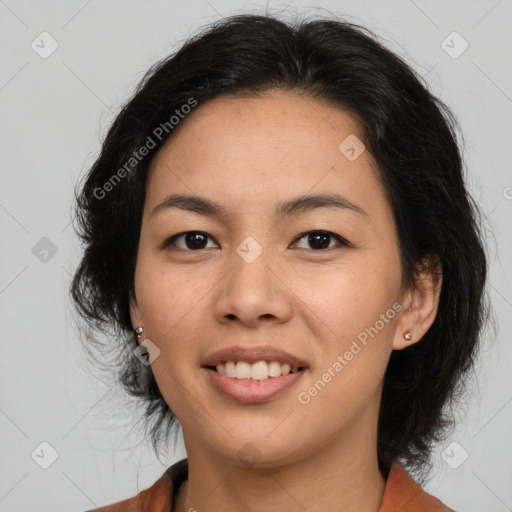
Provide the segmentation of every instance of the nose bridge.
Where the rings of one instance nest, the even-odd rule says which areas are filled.
[[[221,318],[231,318],[235,316],[244,322],[251,323],[257,322],[258,318],[272,316],[282,320],[290,314],[291,308],[289,298],[286,293],[286,287],[282,284],[277,276],[275,254],[269,245],[270,237],[265,237],[266,242],[264,247],[263,235],[258,242],[256,236],[246,236],[234,249],[228,260],[229,269],[216,302],[216,314]]]
[[[251,291],[247,290],[238,290],[237,293],[241,291],[254,294],[254,296],[268,295],[272,291],[268,288],[273,288],[275,276],[269,268],[272,266],[273,252],[269,244],[269,240],[264,241],[262,236],[258,237],[259,241],[255,236],[246,236],[236,247],[230,259],[231,271],[231,286],[240,287],[250,287]]]

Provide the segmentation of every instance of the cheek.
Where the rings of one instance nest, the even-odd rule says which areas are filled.
[[[191,377],[190,370],[196,363],[194,347],[200,343],[205,334],[201,327],[204,323],[205,316],[202,307],[207,287],[203,281],[190,278],[178,271],[169,272],[153,263],[147,266],[141,265],[137,291],[138,300],[144,323],[147,327],[145,331],[146,335],[159,349],[159,355],[152,364],[152,370],[156,381],[165,401],[180,420],[190,415],[199,415],[202,411],[193,409],[197,403],[189,398]]]
[[[345,261],[343,265],[331,267],[327,272],[323,271],[309,277],[303,273],[301,289],[297,295],[301,296],[304,302],[318,317],[317,322],[322,322],[331,329],[326,331],[331,337],[339,340],[338,348],[342,348],[349,339],[353,339],[366,328],[373,326],[390,309],[400,296],[400,284],[401,274],[396,260],[380,258],[376,251],[368,251],[367,254],[354,254],[351,260]],[[396,305],[385,318],[385,326],[378,324],[379,330],[389,331],[395,321]]]
[[[372,266],[369,262],[363,268],[352,267],[350,272],[336,272],[336,283],[321,279],[315,295],[309,294],[308,307],[315,313],[310,315],[310,319],[314,318],[319,330],[327,334],[322,337],[316,335],[315,364],[311,374],[300,390],[302,394],[297,397],[300,403],[306,405],[310,417],[322,418],[323,428],[332,428],[333,432],[341,425],[360,417],[370,403],[375,405],[392,349],[392,344],[398,317],[402,307],[397,300],[399,296],[399,274],[385,272],[380,265]]]
[[[136,275],[136,289],[138,302],[145,327],[146,336],[152,340],[159,348],[170,366],[192,352],[191,346],[200,336],[200,327],[204,321],[204,314],[202,310],[207,298],[207,291],[212,287],[202,279],[197,279],[191,271],[166,268],[166,265],[141,255],[138,264]]]

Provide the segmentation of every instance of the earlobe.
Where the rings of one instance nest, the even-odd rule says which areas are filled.
[[[415,277],[414,287],[410,292],[410,297],[398,323],[393,344],[393,350],[401,350],[417,342],[424,336],[435,320],[438,308],[442,285],[442,268],[441,263],[437,255],[433,255],[423,259],[418,266],[418,271]]]
[[[135,333],[137,340],[140,344],[144,337],[144,328],[141,321],[139,320],[140,316],[139,310],[138,306],[136,302],[130,302],[130,313],[133,329]]]
[[[412,328],[405,331],[401,330],[400,331],[396,330],[395,337],[393,344],[393,350],[401,350],[417,342],[421,338],[415,338],[413,334],[413,330]]]

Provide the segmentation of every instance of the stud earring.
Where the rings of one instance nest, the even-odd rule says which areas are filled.
[[[416,306],[413,304],[412,306],[408,308],[409,313],[410,312],[414,309],[416,309]]]
[[[404,334],[404,338],[409,341],[410,340],[412,339],[412,334],[410,330],[409,330]]]
[[[135,331],[137,338],[137,339],[141,339],[143,334],[144,330],[143,326],[139,326]]]

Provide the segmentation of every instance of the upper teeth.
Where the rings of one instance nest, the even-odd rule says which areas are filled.
[[[243,379],[264,380],[270,377],[279,377],[279,376],[297,372],[300,369],[297,367],[291,368],[290,364],[281,364],[277,361],[265,362],[267,361],[260,361],[252,365],[246,362],[241,361],[237,362],[230,361],[223,364],[219,364],[215,367],[219,373],[228,377],[239,379]]]

